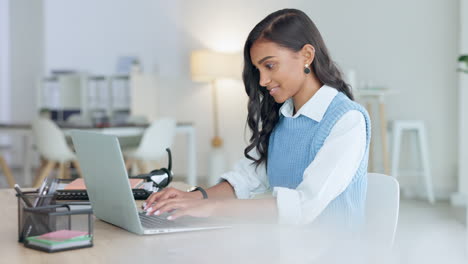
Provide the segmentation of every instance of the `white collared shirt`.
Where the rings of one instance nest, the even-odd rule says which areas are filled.
[[[295,190],[283,187],[274,187],[273,194],[276,198],[280,223],[299,224],[312,222],[327,206],[334,199],[346,189],[356,172],[365,153],[366,145],[366,124],[363,114],[355,109],[344,114],[336,123],[315,158],[304,171],[303,180]],[[257,194],[268,192],[269,188],[265,165],[260,165],[256,170],[253,162],[245,157],[238,161],[233,170],[220,176],[229,182],[233,187],[238,198],[243,199],[252,198]],[[328,107],[338,92],[336,89],[324,85],[293,115],[294,106],[291,98],[286,101],[280,109],[280,113],[286,117],[296,118],[303,115],[320,123]],[[251,156],[258,157],[256,151],[252,151]]]

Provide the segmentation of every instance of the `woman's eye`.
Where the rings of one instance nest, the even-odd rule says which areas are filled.
[[[274,66],[274,64],[270,63],[266,64],[265,63],[265,67],[268,69],[272,69]]]

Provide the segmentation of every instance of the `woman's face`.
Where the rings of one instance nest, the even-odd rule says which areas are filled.
[[[254,43],[250,50],[250,54],[253,65],[258,69],[260,76],[259,85],[266,88],[277,103],[282,103],[297,94],[303,87],[307,76],[304,72],[304,67],[306,63],[305,59],[300,52],[295,52],[269,41],[259,40]]]

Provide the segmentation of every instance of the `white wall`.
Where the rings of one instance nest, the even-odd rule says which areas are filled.
[[[102,0],[98,1],[88,0],[45,0],[45,42],[46,68],[48,72],[52,69],[71,69],[85,71],[98,74],[109,74],[115,72],[118,57],[128,55],[137,56],[142,59],[143,69],[147,71],[157,70],[164,75],[178,75],[184,62],[181,58],[180,53],[184,44],[180,40],[181,35],[176,23],[180,18],[179,1],[164,1],[142,0],[137,1],[119,0]]]
[[[455,70],[458,45],[458,1],[420,1],[339,1],[335,0],[316,8],[309,8],[311,16],[315,18],[334,57],[345,68],[355,68],[358,73],[358,78],[366,79],[399,91],[397,95],[388,97],[388,119],[421,119],[425,121],[429,131],[431,163],[436,189],[440,192],[447,193],[455,188],[457,137],[457,74]],[[416,178],[400,178],[403,185],[409,183],[416,184]],[[332,14],[322,12],[322,10],[332,10],[339,2],[341,8]],[[373,134],[375,142],[381,141],[377,128]],[[403,160],[414,159],[409,154]],[[416,164],[406,164],[407,168]]]
[[[29,122],[33,117],[36,110],[35,103],[35,87],[37,78],[42,73],[43,67],[43,1],[13,0],[0,0],[0,121]],[[19,141],[20,137],[9,137],[3,136],[0,140],[0,144],[12,144],[12,149],[20,149]],[[13,155],[6,158],[15,166],[20,166],[24,158],[20,156],[21,151],[13,151],[5,154]]]
[[[468,132],[468,74],[460,73],[459,76],[459,100],[460,130],[459,141],[460,139],[459,150],[459,192],[463,194],[465,198],[468,197],[468,140],[466,136]],[[460,54],[468,54],[468,0],[461,0],[460,11],[460,31],[461,35],[460,44]]]
[[[270,12],[286,6],[300,8],[310,15],[321,31],[334,59],[345,69],[356,69],[358,80],[371,80],[376,84],[383,85],[400,92],[387,101],[389,119],[420,119],[425,120],[429,129],[431,156],[435,185],[438,192],[445,193],[454,191],[457,159],[457,75],[455,71],[458,48],[458,1],[422,0],[409,1],[397,0],[391,2],[366,0],[348,1],[269,1],[268,5],[252,1],[220,1],[210,0],[188,1],[181,0],[175,1],[70,1],[45,0],[45,69],[68,68],[100,73],[114,72],[117,55],[139,55],[142,59],[144,69],[151,71],[157,68],[160,75],[173,77],[176,86],[165,85],[165,96],[161,103],[161,113],[172,110],[181,121],[193,121],[198,129],[199,173],[205,174],[211,135],[211,103],[208,85],[192,84],[189,80],[189,54],[192,49],[211,48],[221,50],[241,50],[247,34],[256,23]],[[221,88],[221,136],[225,139],[231,165],[241,155],[245,144],[243,135],[246,113],[246,99],[242,85],[230,83]],[[401,179],[404,184],[415,183],[415,178]],[[378,130],[374,130],[374,140],[379,141]],[[381,165],[381,160],[376,156],[377,163]]]
[[[0,0],[0,121],[8,121],[10,118],[10,94],[9,57],[9,21],[10,17],[9,14],[9,0]]]
[[[43,36],[44,36],[43,25],[43,1],[14,0],[10,2],[10,16],[9,63],[10,67],[9,71],[10,77],[10,91],[11,119],[20,122],[29,122],[33,117],[36,110],[36,83],[43,70],[44,53]]]

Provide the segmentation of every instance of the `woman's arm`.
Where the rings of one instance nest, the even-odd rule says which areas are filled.
[[[234,191],[235,197],[239,199],[248,199],[253,198],[257,194],[265,193],[269,188],[269,184],[267,179],[266,168],[264,162],[257,167],[253,162],[253,161],[244,157],[237,162],[233,170],[228,172],[221,175],[221,179],[228,182],[231,187]],[[257,149],[253,149],[249,154],[253,157],[258,157]]]
[[[236,198],[234,189],[229,182],[225,181],[223,181],[205,190],[209,199],[232,199]],[[194,191],[196,192],[192,192],[186,197],[188,198],[199,199],[203,199],[203,194],[199,191]]]
[[[258,168],[251,162],[253,161],[243,158],[237,162],[233,170],[222,175],[221,176],[222,181],[218,184],[206,190],[209,199],[224,199],[237,198],[242,199],[251,198],[252,195],[259,193],[264,193],[268,188],[268,184],[266,178],[266,170],[264,165],[260,165]],[[169,199],[204,199],[200,191],[192,192],[186,192],[173,188],[166,188],[158,192],[153,194],[148,198],[144,204],[144,208],[149,215],[153,212],[154,204]],[[251,155],[255,155],[253,152]]]
[[[154,193],[147,199],[143,205],[145,211],[147,211],[147,214],[151,214],[155,209],[154,204],[161,202],[168,199],[188,199],[199,200],[203,199],[203,194],[199,191],[191,192],[187,192],[171,187],[163,189],[159,192]],[[233,187],[226,181],[224,181],[206,190],[207,194],[210,199],[223,199],[236,198]]]
[[[206,191],[209,198],[210,199],[232,199],[236,198],[235,192],[234,189],[229,182],[225,181],[222,181],[216,185],[207,189]],[[200,191],[199,193],[197,190],[196,194],[198,192],[202,199],[203,198]]]
[[[183,199],[169,199],[156,204],[154,208],[155,215],[164,214],[162,213],[174,211],[168,219],[173,220],[179,217],[187,215],[197,217],[224,217],[235,218],[243,220],[265,222],[277,222],[277,216],[278,212],[275,199],[271,198],[269,199],[256,199],[252,200],[230,199],[207,199],[203,200]]]

